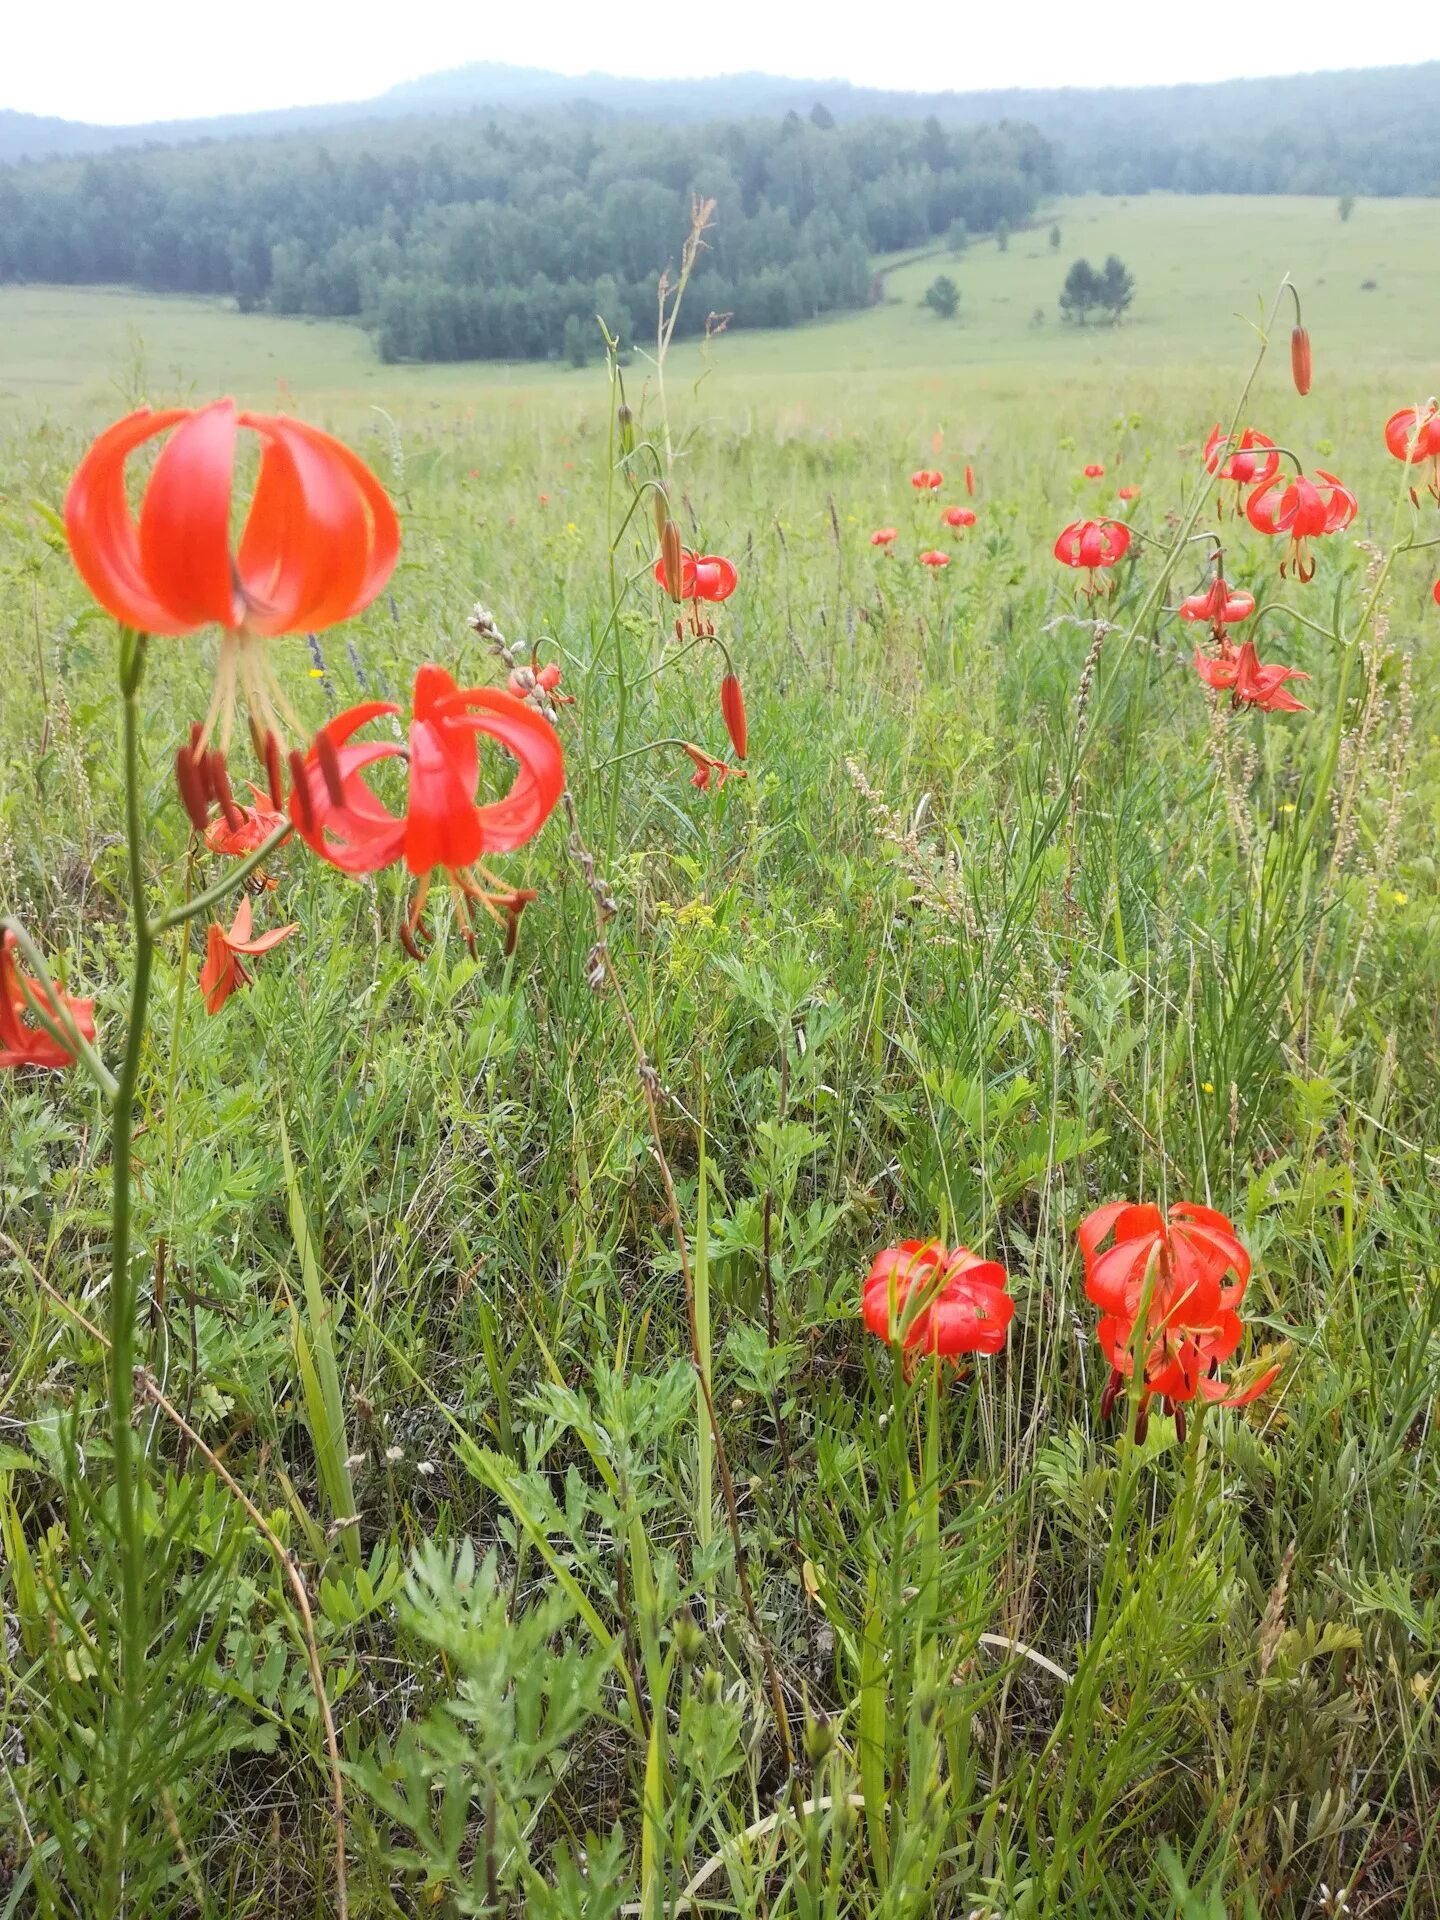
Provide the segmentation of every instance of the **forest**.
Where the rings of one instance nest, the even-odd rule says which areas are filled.
[[[1054,147],[1027,124],[945,128],[937,121],[864,120],[842,127],[820,106],[810,116],[681,127],[578,125],[571,116],[450,119],[101,157],[0,170],[0,280],[133,284],[153,291],[232,295],[242,309],[356,319],[370,329],[385,360],[573,357],[598,347],[597,311],[627,340],[653,327],[656,280],[688,228],[692,199],[715,200],[717,217],[699,261],[682,328],[700,332],[714,315],[740,327],[788,327],[874,298],[873,256],[931,244],[937,237],[1023,224],[1060,179]]]

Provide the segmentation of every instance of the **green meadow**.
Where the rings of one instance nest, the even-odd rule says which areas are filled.
[[[756,1917],[773,1920],[1426,1919],[1440,1911],[1440,1460],[1440,913],[1440,506],[1384,448],[1384,420],[1439,386],[1440,201],[1197,199],[1066,200],[1032,232],[893,264],[884,305],[804,330],[728,337],[621,369],[633,451],[606,366],[381,366],[360,331],[112,290],[0,288],[0,900],[70,995],[93,997],[99,1060],[135,1064],[133,1139],[83,1067],[0,1069],[0,1915]],[[134,404],[198,404],[219,393],[329,427],[365,457],[397,506],[404,543],[386,590],[345,625],[268,642],[289,745],[372,697],[408,708],[418,666],[503,688],[510,666],[470,621],[482,601],[516,659],[557,665],[567,797],[523,846],[485,856],[507,888],[534,889],[513,950],[482,912],[472,953],[443,879],[430,892],[421,958],[404,949],[414,878],[402,866],[352,879],[289,839],[252,897],[190,829],[171,770],[212,698],[213,637],[149,641],[127,774],[115,628],[76,577],[56,516],[90,436]],[[1120,1200],[1218,1209],[1245,1248],[1244,1299],[1209,1305],[1189,1397],[1145,1388],[1155,1352],[1197,1310],[1158,1253],[1137,1267],[1130,1382],[1115,1389],[1076,1228],[1093,1210]],[[1002,1265],[1014,1311],[998,1350],[934,1359],[866,1328],[861,1288],[883,1248],[935,1238]],[[1202,468],[1206,434],[1239,416],[1354,491],[1354,522],[1314,538],[1308,583]],[[1215,642],[1175,610],[1208,584],[1217,538],[1261,660],[1294,668],[1303,711],[1262,711],[1206,689],[1192,659]],[[688,548],[733,560],[739,585],[694,634],[654,581],[656,480]],[[295,928],[214,1015],[197,986],[207,936],[245,897],[258,930]],[[1133,313],[1118,327],[1064,328],[1054,305],[1069,262],[1118,252],[1137,278]],[[1135,536],[1093,603],[1052,549],[1066,523],[1121,511]],[[114,1340],[129,1287],[135,1507],[117,1499]],[[211,911],[158,931],[144,1032],[127,1048],[141,924],[230,881]],[[1314,341],[1314,390],[1291,386],[1289,272]],[[117,1302],[111,1198],[118,1162],[134,1235]],[[749,714],[742,770],[719,703],[729,662]],[[241,719],[229,739],[232,784],[266,780]],[[962,290],[954,323],[918,304],[941,270]],[[509,787],[513,763],[483,739],[481,797]],[[733,770],[698,788],[687,742]],[[406,769],[392,762],[376,784],[403,809]]]
[[[1234,317],[1258,321],[1261,301],[1287,271],[1302,288],[1322,367],[1350,382],[1371,371],[1413,381],[1434,366],[1435,261],[1440,255],[1440,204],[1430,200],[1362,200],[1344,223],[1333,200],[1151,195],[1130,200],[1070,199],[1054,207],[1061,245],[1051,248],[1048,220],[1013,236],[1003,254],[991,238],[976,239],[958,256],[944,250],[886,266],[886,304],[798,329],[724,336],[708,353],[693,345],[676,348],[674,368],[691,385],[701,374],[712,406],[813,404],[844,413],[849,402],[896,411],[968,404],[1000,408],[1017,396],[1101,397],[1121,378],[1205,374],[1234,365],[1241,338]],[[227,302],[144,295],[121,289],[0,287],[0,399],[24,417],[43,408],[70,419],[96,417],[113,403],[140,355],[158,392],[207,394],[224,388],[253,405],[291,404],[353,415],[374,404],[399,412],[531,404],[584,413],[596,407],[593,377],[556,365],[384,366],[361,331],[342,323],[237,315]],[[1056,305],[1066,268],[1081,255],[1098,265],[1116,251],[1137,275],[1137,301],[1122,326],[1065,327]],[[941,271],[955,279],[962,295],[958,320],[941,323],[919,304],[926,286]]]

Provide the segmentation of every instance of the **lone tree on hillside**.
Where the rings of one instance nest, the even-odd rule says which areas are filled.
[[[930,284],[923,297],[922,304],[943,320],[953,319],[957,314],[960,302],[960,292],[954,280],[949,275],[941,274]]]
[[[1060,311],[1066,321],[1084,325],[1092,312],[1099,311],[1114,325],[1133,301],[1135,286],[1134,278],[1118,257],[1112,254],[1106,260],[1103,271],[1097,271],[1086,259],[1076,260],[1069,269],[1059,300]]]
[[[1100,284],[1100,304],[1110,318],[1111,324],[1115,324],[1134,300],[1135,279],[1117,255],[1111,254],[1106,260]]]

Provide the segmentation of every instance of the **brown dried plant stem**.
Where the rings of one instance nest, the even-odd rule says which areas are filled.
[[[592,988],[608,983],[631,1042],[680,1265],[692,1362],[706,1409],[735,1558],[736,1575],[744,1611],[764,1665],[773,1716],[789,1776],[794,1781],[795,1757],[786,1707],[772,1651],[760,1623],[748,1577],[733,1478],[715,1407],[712,1388],[703,1359],[696,1313],[694,1281],[681,1211],[664,1146],[656,1094],[659,1078],[649,1060],[609,947],[605,927],[618,909],[613,896],[582,836],[573,797],[567,788],[562,797],[570,830],[570,848],[582,871],[594,910],[596,933],[588,974]]]
[[[308,1592],[298,1567],[255,1503],[180,1411],[170,1402],[146,1367],[135,1367],[133,1379],[135,1393],[155,1406],[172,1424],[238,1502],[274,1556],[290,1587],[300,1618],[311,1684],[323,1726],[331,1784],[335,1844],[336,1920],[349,1920],[345,1801],[336,1730],[323,1679]],[[111,1344],[105,1333],[42,1277],[37,1275],[41,1288],[77,1324],[109,1352]]]

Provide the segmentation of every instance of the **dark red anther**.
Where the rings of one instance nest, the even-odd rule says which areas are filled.
[[[272,730],[266,730],[263,741],[263,756],[269,784],[269,796],[273,807],[277,810],[284,810],[284,787],[282,757],[279,740]]]
[[[1184,1406],[1177,1403],[1174,1408],[1177,1440],[1183,1444],[1186,1438],[1187,1428],[1187,1418]]]
[[[417,941],[415,932],[408,919],[401,925],[399,936],[401,943],[409,955],[417,961],[422,961],[424,957],[423,953]]]
[[[292,749],[287,757],[292,779],[292,790],[290,798],[290,810],[292,817],[302,833],[312,833],[315,827],[314,812],[308,788],[308,771],[303,757],[298,749]]]
[[[243,824],[244,817],[235,802],[229,781],[224,753],[218,748],[210,751],[206,761],[206,769],[210,790],[221,810],[228,826],[234,830]]]
[[[345,803],[343,781],[337,752],[327,733],[322,730],[315,738],[314,751],[331,803],[337,807],[343,807]]]
[[[177,788],[185,810],[195,831],[204,834],[209,822],[209,808],[204,783],[191,745],[183,745],[176,754],[175,771]]]
[[[1142,1399],[1135,1421],[1134,1438],[1137,1445],[1145,1442],[1148,1433],[1149,1415],[1149,1404],[1148,1399]]]
[[[1100,1418],[1102,1422],[1108,1422],[1112,1416],[1118,1395],[1123,1384],[1123,1377],[1118,1369],[1112,1368],[1110,1377],[1102,1393],[1100,1404]]]
[[[507,912],[507,920],[503,950],[505,958],[512,956],[517,946],[520,916],[524,909],[539,896],[534,889],[518,889],[501,902]]]

